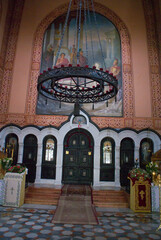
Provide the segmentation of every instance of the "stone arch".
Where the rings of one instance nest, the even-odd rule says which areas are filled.
[[[110,20],[116,27],[120,35],[121,42],[122,56],[122,66],[123,88],[123,105],[127,107],[124,109],[124,118],[132,118],[134,114],[134,98],[132,70],[131,49],[129,33],[127,28],[123,21],[116,15],[113,11],[99,3],[95,3],[95,11],[101,14]],[[44,33],[47,28],[51,22],[59,16],[67,12],[68,4],[64,4],[55,9],[41,21],[36,30],[33,44],[32,55],[32,63],[30,71],[30,79],[29,83],[28,90],[26,105],[26,115],[34,115],[35,113],[37,97],[37,80],[39,73],[41,57],[41,52]],[[123,118],[111,118],[107,117],[116,125],[122,126],[123,124],[122,122]],[[44,122],[44,118],[49,120],[53,120],[53,116],[42,116],[39,116],[38,124],[40,125]],[[59,117],[54,116],[55,117],[54,121],[56,124],[60,123]],[[95,117],[94,120],[97,125],[99,122],[99,117]],[[75,10],[77,5],[72,5],[71,10]],[[62,118],[62,122],[66,120],[66,118]]]

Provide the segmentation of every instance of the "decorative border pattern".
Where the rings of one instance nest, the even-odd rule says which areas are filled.
[[[124,119],[122,118],[118,118],[102,117],[91,117],[91,120],[100,128],[105,128],[109,127],[114,128],[124,128]]]
[[[150,186],[151,188],[150,183],[149,185],[147,181],[145,181],[141,183],[140,181],[136,181],[136,182],[133,187],[134,187],[135,195],[135,200],[134,198],[135,205],[135,209],[132,210],[135,212],[151,212],[151,201],[150,201],[151,199]],[[139,187],[143,186],[145,187],[144,195],[145,193],[144,199],[145,197],[145,206],[140,206],[139,196],[140,192],[140,191]]]
[[[19,181],[15,182],[17,183],[16,201],[15,202],[11,201],[13,202],[7,202],[6,199],[7,201],[8,187],[8,181],[10,180],[5,179],[5,190],[4,201],[3,205],[5,206],[9,206],[18,207],[20,196],[20,182]]]
[[[2,44],[1,43],[0,58],[0,90],[1,88],[3,78],[3,74],[5,61],[5,58],[7,47],[8,42],[9,34],[11,19],[13,11],[13,6],[14,2],[12,1],[10,1],[10,5],[9,3],[8,8],[6,14],[7,18],[6,18],[4,30]],[[2,6],[2,10],[0,11],[4,11],[2,1],[0,1],[0,3]],[[1,12],[1,16],[2,14],[2,12]]]
[[[0,109],[0,113],[7,113],[9,104],[9,100],[11,88],[10,87],[12,83],[13,69],[16,51],[16,47],[17,43],[19,29],[21,20],[22,12],[23,12],[24,0],[16,0],[14,7],[14,9],[13,9],[9,7],[10,12],[11,10],[10,14],[14,14],[12,16],[12,20],[8,27],[10,28],[9,37],[7,43],[7,49],[5,58],[5,62],[3,76],[0,93],[0,104],[1,108]]]
[[[25,176],[26,176],[24,172],[22,173],[8,173],[6,174],[4,179],[5,183],[5,189],[4,200],[4,204],[2,205],[7,206],[9,206],[18,207],[22,205],[22,195],[24,192],[25,185],[24,187],[23,184],[25,181]],[[9,195],[9,191],[8,187],[9,181],[15,181],[14,187],[15,186],[16,187],[15,192],[16,190],[15,196],[16,194],[16,200],[14,201],[7,201],[8,195]]]
[[[160,84],[159,79],[159,66],[155,31],[154,27],[155,21],[152,3],[150,0],[142,0],[145,14],[145,19],[147,23],[147,32],[148,46],[150,70],[151,71],[152,91],[153,118],[134,118],[134,92],[132,71],[130,39],[128,31],[125,25],[122,21],[116,14],[106,7],[98,3],[94,3],[96,4],[95,8],[97,12],[103,15],[115,24],[120,34],[121,39],[122,57],[124,100],[124,117],[120,118],[114,117],[93,117],[91,118],[99,128],[109,127],[120,128],[127,127],[139,129],[150,127],[156,130],[161,134],[161,119],[159,115],[161,111],[161,91],[159,88]],[[64,122],[68,120],[68,116],[36,115],[35,113],[37,98],[37,78],[39,74],[41,55],[41,51],[44,33],[49,24],[56,18],[67,11],[68,4],[59,7],[49,14],[39,25],[35,33],[32,54],[32,65],[30,71],[30,79],[28,87],[28,92],[26,104],[25,114],[7,114],[10,92],[10,87],[12,83],[12,77],[19,27],[23,10],[24,0],[16,0],[14,14],[12,14],[13,9],[10,5],[9,11],[10,17],[13,16],[12,23],[10,27],[11,30],[9,36],[5,35],[3,40],[6,40],[7,44],[6,58],[2,59],[2,54],[0,60],[5,60],[4,71],[0,70],[0,74],[3,78],[1,83],[0,94],[0,128],[7,124],[14,123],[23,126],[27,124],[34,124],[40,126],[51,125],[60,127]],[[8,26],[6,22],[5,30],[9,30]],[[72,6],[72,10],[76,9],[76,6]],[[4,48],[6,50],[6,44]]]
[[[152,105],[152,111],[153,117],[161,117],[161,88],[160,77],[159,48],[157,40],[157,27],[155,19],[155,14],[154,5],[155,5],[157,1],[146,0],[142,0],[145,18],[147,34],[148,53],[149,57],[150,80],[151,84],[151,93],[152,97],[151,101]]]
[[[124,106],[127,106],[124,110],[124,117],[132,118],[134,115],[134,108],[133,104],[134,102],[133,85],[131,65],[131,51],[129,34],[127,29],[125,25],[122,21],[116,14],[106,7],[100,4],[95,3],[95,7],[96,11],[108,18],[115,25],[118,30],[120,34],[121,42],[122,53],[123,75],[124,100]],[[35,33],[34,44],[33,43],[32,65],[31,69],[30,80],[28,88],[28,92],[26,106],[26,114],[31,115],[35,114],[36,105],[37,101],[37,80],[39,73],[41,57],[41,53],[43,37],[44,33],[46,29],[51,23],[54,19],[63,14],[67,11],[68,3],[64,5],[59,7],[52,12],[44,19],[42,21],[39,25]],[[52,121],[53,116],[45,115],[40,115],[39,118],[40,122],[37,124],[43,124],[41,122]],[[124,121],[120,118],[118,118],[114,121],[120,122],[119,126]],[[100,117],[93,118],[96,122],[100,122]],[[72,5],[72,10],[76,9],[76,5]],[[116,118],[111,118],[110,122],[112,122]],[[59,119],[56,115],[55,117]],[[106,126],[106,120],[105,123]]]

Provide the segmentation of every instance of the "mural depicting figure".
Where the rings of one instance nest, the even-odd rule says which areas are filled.
[[[44,35],[44,39],[42,49],[41,67],[40,72],[47,69],[55,66],[60,67],[64,64],[64,68],[70,64],[75,67],[78,63],[81,67],[85,67],[87,65],[92,68],[94,65],[97,69],[102,68],[111,72],[117,78],[118,82],[118,93],[116,97],[116,102],[114,98],[110,99],[107,105],[107,102],[103,102],[95,103],[93,108],[92,104],[82,104],[81,108],[85,111],[91,116],[122,116],[123,108],[122,80],[121,63],[121,49],[120,38],[117,30],[115,26],[106,18],[100,14],[96,14],[97,22],[99,29],[99,33],[100,39],[99,41],[98,36],[96,33],[96,26],[94,25],[85,27],[85,24],[82,19],[81,33],[80,35],[79,50],[76,42],[76,35],[75,31],[76,27],[76,11],[70,18],[70,20],[67,25],[66,32],[64,33],[63,42],[61,47],[59,56],[57,56],[60,42],[63,31],[63,27],[65,19],[65,15],[57,18],[52,23],[47,29]],[[61,103],[61,108],[59,102],[51,100],[46,100],[43,96],[39,95],[38,97],[37,104],[36,113],[41,114],[70,115],[73,111],[73,104],[67,103]],[[94,19],[92,20],[93,15],[91,12],[91,22],[94,23]],[[91,37],[92,39],[93,46],[91,44]],[[101,43],[102,50],[101,51],[100,44]],[[57,62],[55,64],[56,58]],[[105,62],[106,68],[104,65]]]
[[[118,59],[115,59],[113,63],[113,65],[110,69],[110,72],[114,74],[113,75],[120,78],[120,75],[119,77],[121,70],[120,66],[118,66]]]
[[[74,66],[78,65],[77,64],[77,51],[75,47],[75,45],[73,45],[70,56],[70,63]]]
[[[114,77],[115,76],[117,78],[118,82],[118,91],[117,98],[116,96],[117,101],[121,100],[122,96],[122,89],[121,74],[121,68],[122,67],[118,66],[118,59],[115,59],[111,68],[110,69],[110,73],[112,73]]]
[[[56,64],[57,67],[61,67],[63,65],[65,67],[67,67],[69,65],[69,61],[68,60],[65,56],[65,53],[61,53],[60,55],[60,59],[59,57]]]
[[[87,65],[87,59],[83,54],[83,52],[81,48],[79,51],[79,64],[82,68],[83,67]]]

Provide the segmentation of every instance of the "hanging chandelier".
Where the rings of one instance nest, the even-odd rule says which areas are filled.
[[[61,38],[53,68],[49,68],[38,76],[38,83],[37,88],[39,93],[45,97],[46,99],[50,99],[59,102],[61,108],[61,102],[72,103],[74,104],[74,114],[75,116],[79,115],[80,104],[90,103],[93,104],[93,109],[96,102],[106,101],[106,106],[108,106],[108,100],[114,97],[116,101],[116,95],[118,91],[118,82],[116,78],[113,74],[106,70],[106,65],[104,59],[96,16],[94,7],[93,0],[89,3],[89,0],[77,0],[76,32],[76,37],[77,41],[74,45],[74,51],[76,58],[70,64],[67,60],[66,62],[63,53],[59,54],[61,49],[65,32],[69,17],[71,8],[72,0],[70,0]],[[82,19],[82,15],[84,15],[85,29],[87,29],[87,24],[91,24],[89,12],[89,5],[90,3],[92,10],[94,18],[94,23],[96,27],[98,39],[102,55],[102,60],[104,68],[103,67],[98,69],[96,66],[88,66],[88,56],[87,35],[87,31],[85,32],[86,38],[86,58],[81,55],[80,45],[81,23]],[[59,61],[60,54],[62,59],[64,59],[63,64]],[[91,46],[92,44],[92,37],[91,39]],[[84,4],[84,10],[82,7]]]

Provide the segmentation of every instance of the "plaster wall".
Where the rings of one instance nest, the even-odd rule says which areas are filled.
[[[149,75],[149,70],[147,48],[147,42],[146,35],[145,22],[142,4],[142,0],[125,0],[121,2],[118,0],[109,1],[111,0],[102,1],[104,0],[96,0],[98,2],[114,11],[122,20],[126,25],[130,35],[132,58],[132,65],[134,85],[135,97],[135,117],[151,117],[151,97]],[[30,73],[32,55],[32,49],[34,34],[39,24],[49,13],[62,4],[67,2],[64,0],[55,1],[51,0],[26,0],[25,3],[22,18],[18,39],[17,46],[13,77],[9,107],[9,113],[25,113],[25,108],[28,85]]]

